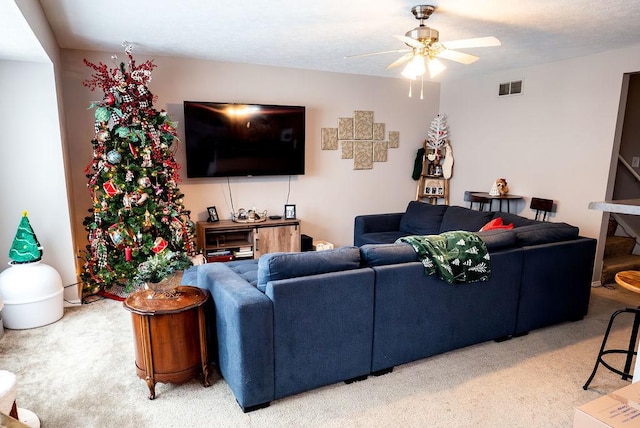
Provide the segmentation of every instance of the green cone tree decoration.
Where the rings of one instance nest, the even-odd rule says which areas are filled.
[[[190,255],[195,255],[194,226],[183,204],[183,195],[177,186],[179,166],[174,159],[175,145],[178,141],[175,126],[164,111],[158,111],[153,108],[154,97],[147,87],[155,64],[151,60],[137,66],[131,53],[131,44],[125,48],[129,64],[121,63],[118,68],[110,69],[101,62],[96,65],[84,59],[85,64],[94,70],[91,78],[82,83],[92,91],[99,87],[104,93],[104,100],[92,103],[91,108],[95,108],[95,117],[93,145],[93,159],[85,171],[93,204],[91,215],[86,217],[83,223],[89,234],[82,275],[84,295],[104,291],[124,297],[138,286],[134,280],[139,265],[162,251],[171,251],[177,254],[176,262],[184,265]]]
[[[13,263],[19,264],[24,263],[31,263],[41,260],[43,252],[40,244],[29,222],[27,212],[24,211],[12,244],[9,251],[9,257]]]

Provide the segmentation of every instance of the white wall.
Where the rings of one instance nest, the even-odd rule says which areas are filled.
[[[582,235],[599,238],[602,213],[587,209],[589,201],[605,200],[616,125],[623,73],[640,70],[640,46],[565,61],[518,69],[442,84],[441,111],[448,115],[452,142],[456,156],[455,179],[452,183],[452,204],[461,204],[464,190],[489,190],[493,181],[499,177],[507,177],[511,193],[527,196],[526,204],[520,204],[520,214],[531,217],[535,214],[527,206],[532,196],[553,199],[557,205],[557,214],[550,220],[566,222],[579,226]],[[524,95],[497,97],[498,83],[521,79],[524,81]]]
[[[44,249],[43,262],[52,266],[61,274],[64,286],[76,283],[75,261],[71,234],[67,192],[65,180],[53,67],[50,63],[12,61],[0,61],[0,115],[4,123],[0,148],[0,182],[4,183],[2,209],[0,213],[0,270],[7,267],[9,249],[16,233],[23,209],[28,211],[30,223]]]
[[[60,124],[61,104],[55,70],[59,60],[59,49],[38,0],[16,0],[17,8],[15,19],[24,20],[33,33],[21,37],[33,37],[34,52],[29,58],[42,58],[38,61],[0,61],[0,115],[5,123],[0,151],[0,177],[5,184],[3,195],[3,208],[0,212],[0,271],[7,267],[8,252],[19,223],[22,211],[27,209],[31,224],[44,249],[43,262],[52,266],[60,273],[65,289],[64,298],[70,302],[78,301],[76,267],[69,206],[68,188],[66,183],[63,135]]]
[[[297,205],[297,215],[302,221],[302,233],[340,245],[351,245],[353,241],[353,220],[359,214],[404,211],[408,202],[415,197],[416,183],[411,177],[416,152],[426,135],[429,123],[437,113],[440,95],[438,83],[425,84],[425,99],[407,98],[408,86],[405,80],[361,76],[251,65],[246,65],[157,56],[150,89],[158,98],[154,108],[167,110],[172,119],[178,121],[178,136],[184,140],[182,104],[184,100],[303,105],[307,108],[306,131],[306,175],[292,177],[289,203]],[[115,53],[62,50],[65,102],[76,221],[75,226],[78,246],[83,249],[86,236],[81,224],[91,204],[83,171],[91,159],[91,140],[93,136],[93,111],[86,110],[92,100],[101,99],[102,92],[91,93],[81,82],[90,76],[91,70],[82,63],[83,57],[94,63],[101,61],[114,66],[109,57]],[[321,127],[337,127],[337,118],[353,116],[353,110],[373,110],[375,121],[386,123],[386,130],[400,131],[400,149],[389,149],[388,162],[375,164],[372,170],[354,170],[352,160],[341,160],[339,151],[323,151],[320,147]],[[271,214],[282,214],[288,191],[288,177],[230,178],[234,207],[265,209]],[[206,206],[215,205],[221,218],[230,218],[231,207],[227,179],[187,179],[183,168],[180,189],[185,195],[185,206],[192,211],[192,220],[206,220]],[[179,145],[176,158],[181,165],[185,165],[184,145]],[[121,61],[127,57],[122,53],[116,52]],[[135,56],[138,63],[149,58]]]

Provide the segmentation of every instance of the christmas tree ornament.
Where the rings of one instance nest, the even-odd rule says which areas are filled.
[[[140,192],[138,193],[139,197],[137,199],[136,205],[140,206],[149,198],[149,194],[144,192]]]
[[[115,150],[112,150],[107,153],[107,161],[112,164],[117,164],[122,160],[122,156],[119,152]]]
[[[133,201],[132,197],[132,193],[125,193],[123,197],[123,208],[126,209],[130,209],[132,205]]]
[[[146,210],[144,216],[144,220],[142,224],[144,228],[148,230],[148,229],[152,227],[153,225],[150,218],[150,214],[148,210]]]
[[[95,112],[95,117],[96,121],[101,123],[106,122],[110,119],[111,115],[109,111],[106,107],[98,107]]]
[[[96,135],[96,139],[101,142],[105,142],[110,139],[110,136],[108,131],[104,130],[99,130]]]
[[[154,241],[153,246],[151,249],[155,254],[159,253],[167,248],[168,244],[168,242],[162,237],[157,237]]]
[[[143,188],[147,188],[151,187],[152,184],[150,179],[146,176],[145,176],[138,179],[138,184]]]
[[[115,246],[117,247],[121,246],[124,242],[124,238],[121,224],[114,224],[108,228],[108,234],[112,241]]]
[[[117,187],[113,181],[109,180],[103,184],[103,188],[108,197],[112,197],[116,195],[119,191]]]

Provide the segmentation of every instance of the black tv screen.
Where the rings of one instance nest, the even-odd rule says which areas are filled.
[[[305,171],[305,106],[293,106],[225,103],[184,101],[184,118],[187,176],[192,178],[201,177],[253,176],[270,175],[302,175]]]

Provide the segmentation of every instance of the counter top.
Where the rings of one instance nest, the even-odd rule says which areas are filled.
[[[625,200],[606,201],[596,202],[590,202],[588,206],[589,209],[616,213],[636,215],[640,215],[640,199],[629,199]]]

